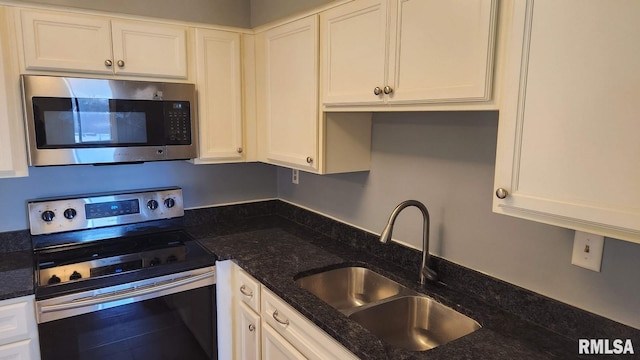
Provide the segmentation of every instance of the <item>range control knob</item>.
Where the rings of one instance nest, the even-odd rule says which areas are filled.
[[[149,264],[151,267],[156,266],[161,264],[161,260],[160,259],[156,257],[151,260],[150,260]]]
[[[175,206],[175,200],[172,198],[168,198],[164,200],[164,203],[167,208],[171,208]]]
[[[44,211],[41,215],[42,220],[47,221],[45,222],[50,222],[55,218],[55,214],[53,211],[47,210],[48,211]]]
[[[49,280],[48,279],[48,284],[56,284],[61,282],[61,280],[58,276],[54,275],[53,274]]]
[[[156,200],[150,200],[147,202],[147,206],[150,210],[154,210],[157,209],[159,204],[158,203]]]
[[[76,217],[77,213],[77,211],[76,210],[72,208],[69,208],[65,210],[63,214],[65,218],[70,220]]]
[[[166,262],[167,263],[172,263],[177,261],[178,259],[175,255],[171,255],[167,257]]]
[[[82,276],[79,272],[75,271],[70,275],[70,280],[78,280],[82,278]]]

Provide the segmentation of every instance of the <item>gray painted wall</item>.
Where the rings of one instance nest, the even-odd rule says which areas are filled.
[[[151,2],[147,0],[94,0],[90,1],[82,0],[15,0],[20,2],[70,7],[84,9],[103,11],[187,21],[249,28],[258,26],[332,1],[333,0],[186,0],[177,2],[173,0],[155,0]]]
[[[0,179],[0,198],[4,202],[0,209],[0,232],[6,231],[28,229],[26,200],[30,199],[88,193],[138,189],[171,186],[179,186],[183,188],[185,207],[196,207],[271,198],[276,197],[276,167],[259,163],[243,164],[196,165],[183,161],[171,161],[128,165],[94,166],[89,165],[35,168],[31,166],[29,177]]]
[[[575,306],[635,327],[640,329],[640,283],[635,279],[640,272],[640,245],[612,239],[606,239],[601,273],[594,272],[570,265],[574,231],[492,213],[493,184],[497,126],[497,112],[430,113],[375,114],[373,123],[372,167],[370,172],[321,176],[301,172],[299,185],[291,184],[291,170],[279,168],[278,173],[278,194],[280,198],[299,204],[378,234],[384,226],[392,209],[400,202],[407,199],[419,199],[429,208],[431,217],[431,251],[451,261]],[[421,249],[422,219],[417,209],[408,208],[398,217],[394,238],[414,248]]]
[[[85,0],[17,0],[24,2],[52,5],[111,12],[170,19],[248,28],[251,26],[250,16],[251,12],[250,0],[185,0],[181,1],[169,0],[93,0],[89,1]]]

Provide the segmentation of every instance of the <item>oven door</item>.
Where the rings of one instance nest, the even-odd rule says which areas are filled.
[[[41,354],[43,360],[66,359],[217,359],[215,267],[202,269],[95,290],[36,301]]]

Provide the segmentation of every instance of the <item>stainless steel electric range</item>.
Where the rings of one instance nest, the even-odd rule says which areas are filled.
[[[175,359],[217,359],[216,324],[215,256],[206,250],[183,229],[184,208],[181,188],[167,188],[36,200],[28,202],[30,229],[34,250],[36,307],[42,359],[147,359],[152,358]]]

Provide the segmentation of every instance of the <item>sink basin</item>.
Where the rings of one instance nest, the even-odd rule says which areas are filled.
[[[352,313],[356,308],[401,294],[404,290],[405,294],[413,292],[399,284],[369,269],[362,267],[343,267],[303,277],[295,281],[297,285],[307,290],[328,304],[346,314]]]
[[[382,340],[397,347],[413,351],[424,351],[447,343],[477,330],[482,327],[474,320],[426,296],[420,294],[367,268],[354,266],[330,270],[302,277],[294,281],[299,285],[361,325]]]
[[[473,332],[481,327],[476,321],[427,297],[421,296],[408,296],[395,299],[354,313],[349,317],[386,342],[395,346],[414,351],[428,350]]]

